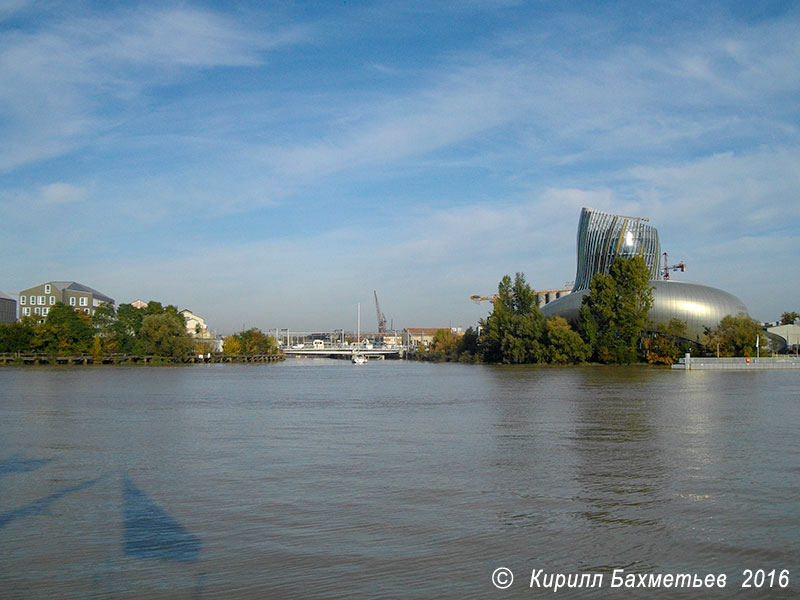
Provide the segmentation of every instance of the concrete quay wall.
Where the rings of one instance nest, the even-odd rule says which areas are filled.
[[[751,357],[718,358],[714,357],[692,357],[688,355],[672,365],[672,369],[687,370],[752,370],[775,369],[800,369],[800,357],[796,356],[766,357],[759,358]]]

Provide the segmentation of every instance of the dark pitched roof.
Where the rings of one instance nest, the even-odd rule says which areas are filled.
[[[99,300],[110,303],[115,303],[114,299],[88,286],[72,281],[54,281],[50,283],[63,291],[65,289],[75,291],[90,293]]]

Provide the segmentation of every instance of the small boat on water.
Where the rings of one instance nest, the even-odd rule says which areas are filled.
[[[353,354],[351,358],[352,363],[355,364],[359,365],[366,364],[368,360],[367,357],[362,354]]]

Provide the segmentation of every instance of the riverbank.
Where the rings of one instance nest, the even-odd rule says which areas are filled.
[[[693,357],[689,355],[680,359],[678,363],[672,365],[671,369],[684,370],[752,370],[775,369],[800,369],[800,357],[790,355],[778,357],[730,357],[726,358],[708,357]]]
[[[230,355],[222,354],[193,355],[182,360],[176,360],[155,355],[110,354],[102,355],[96,355],[84,353],[64,356],[41,353],[0,353],[0,365],[128,365],[132,364],[147,365],[180,364],[209,363],[269,363],[285,360],[285,356],[281,354]]]

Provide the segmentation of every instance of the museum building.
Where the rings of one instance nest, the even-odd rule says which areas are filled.
[[[577,240],[577,266],[575,282],[572,292],[544,305],[541,310],[547,316],[561,316],[572,322],[576,322],[583,297],[588,294],[591,280],[597,273],[608,273],[615,259],[641,256],[649,269],[653,288],[653,305],[648,314],[654,331],[674,318],[686,322],[686,338],[695,341],[701,341],[706,329],[715,328],[725,316],[748,312],[742,300],[722,290],[702,285],[665,279],[659,265],[661,254],[657,229],[649,224],[646,218],[617,215],[583,207],[579,221]]]

